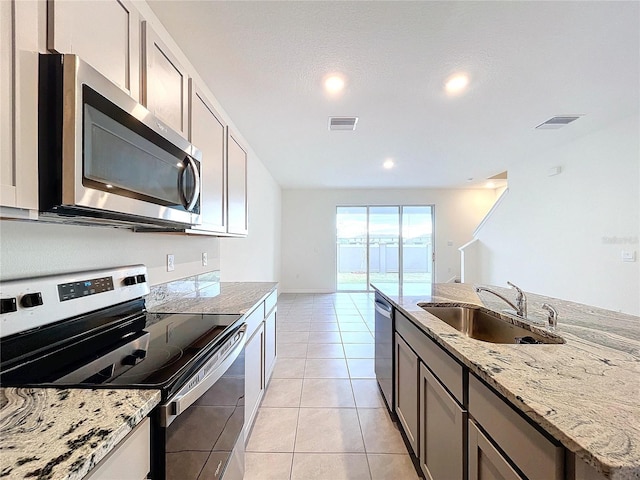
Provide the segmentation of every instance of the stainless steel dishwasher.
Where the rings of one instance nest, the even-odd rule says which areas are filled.
[[[393,388],[394,356],[393,347],[394,318],[392,306],[387,301],[380,293],[376,292],[375,298],[375,372],[377,381],[382,392],[388,409],[393,417],[395,410]]]

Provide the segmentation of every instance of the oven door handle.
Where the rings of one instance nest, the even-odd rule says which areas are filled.
[[[182,413],[210,389],[225,373],[238,357],[244,348],[244,338],[246,330],[246,324],[243,324],[233,335],[235,342],[234,346],[222,359],[218,359],[216,363],[204,377],[197,381],[196,386],[189,387],[207,367],[203,367],[197,374],[186,382],[187,386],[179,392],[165,404],[160,407],[160,422],[162,427],[167,427]]]

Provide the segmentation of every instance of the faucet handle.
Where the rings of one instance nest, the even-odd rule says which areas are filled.
[[[551,331],[555,331],[557,327],[558,312],[554,307],[546,303],[542,304],[542,309],[547,310],[548,314],[548,323],[547,328]]]
[[[517,286],[508,280],[507,282],[508,285],[513,288],[517,291],[516,299],[516,303],[518,308],[518,316],[525,318],[527,317],[527,301],[525,293]]]

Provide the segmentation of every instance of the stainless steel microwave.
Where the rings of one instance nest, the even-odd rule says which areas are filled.
[[[73,223],[104,224],[118,226],[162,226],[176,228],[201,224],[200,203],[200,170],[201,152],[97,71],[74,54],[41,54],[39,69],[39,215]]]

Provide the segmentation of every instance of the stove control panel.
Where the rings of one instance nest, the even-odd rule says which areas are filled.
[[[112,276],[91,279],[59,284],[57,285],[60,302],[74,299],[105,292],[110,291],[114,289],[113,280]],[[125,285],[130,285],[126,283],[126,279],[131,277],[125,277]]]
[[[140,298],[149,293],[149,287],[147,281],[147,270],[143,264],[107,269],[6,281],[0,283],[0,336],[5,337],[28,330],[134,299]]]

